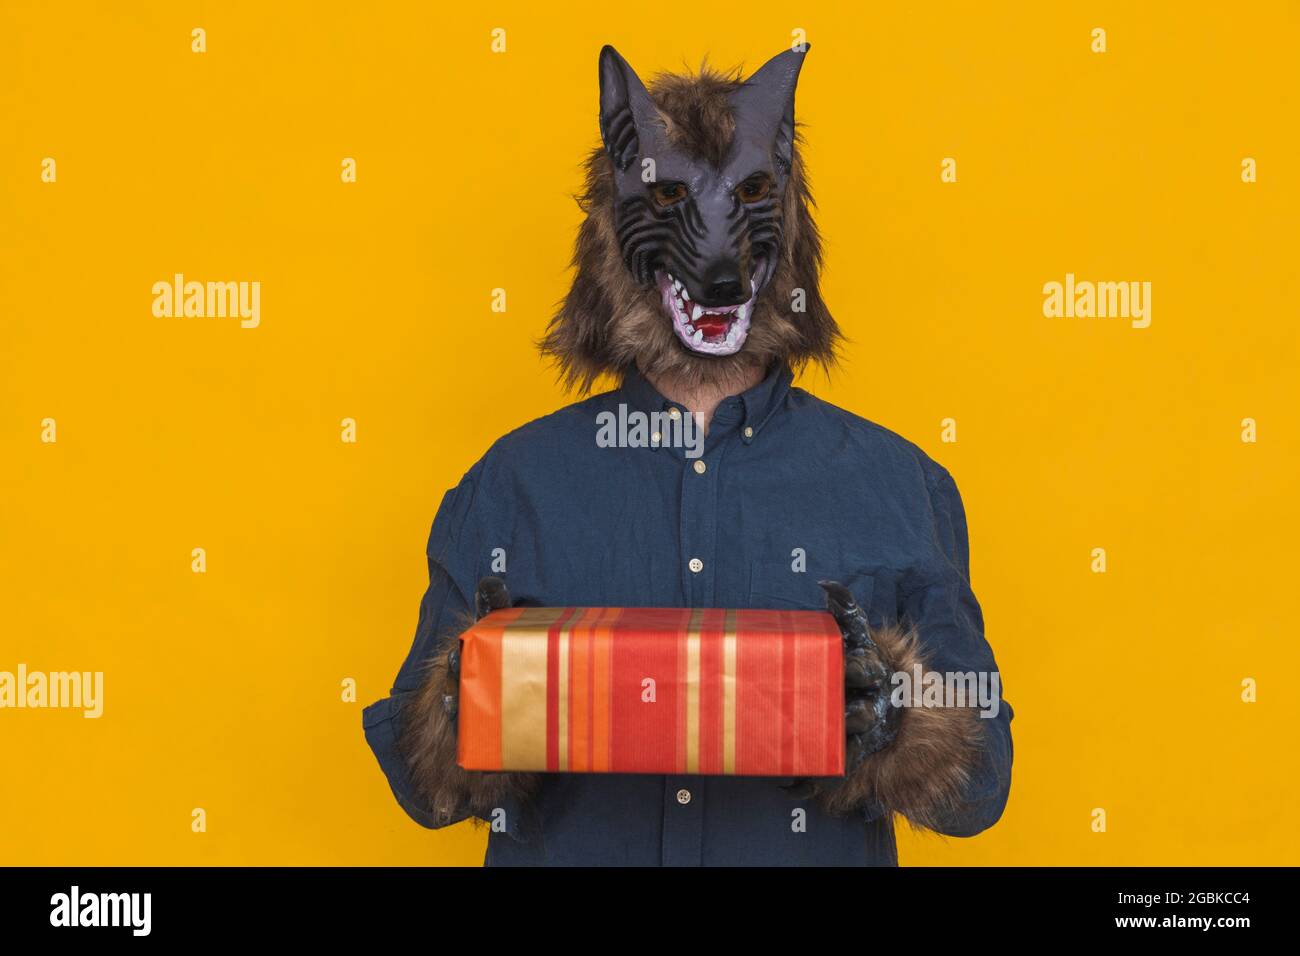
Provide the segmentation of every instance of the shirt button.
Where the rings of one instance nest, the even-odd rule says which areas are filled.
[[[697,558],[691,558],[688,564],[689,569],[694,573],[699,573],[703,568],[703,562]]]
[[[681,789],[677,791],[676,798],[679,804],[686,805],[691,801],[692,795],[690,791],[686,789]]]
[[[693,464],[693,468],[696,473],[701,475],[705,473],[706,469],[705,461],[697,459]]]
[[[753,428],[748,426],[743,429],[743,434],[745,438],[752,438],[754,433]]]
[[[680,418],[681,414],[679,410],[675,407],[670,407],[668,414],[671,419],[676,420]]]

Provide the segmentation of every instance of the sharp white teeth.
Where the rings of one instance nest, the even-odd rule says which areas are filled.
[[[691,317],[691,321],[694,322],[700,318],[704,311],[702,307],[698,304],[694,306]]]
[[[702,342],[703,338],[703,334],[702,330],[697,329],[693,336],[693,342],[698,345]]]

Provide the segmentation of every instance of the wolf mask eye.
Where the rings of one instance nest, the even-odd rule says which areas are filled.
[[[759,202],[767,197],[772,185],[769,177],[764,174],[755,174],[744,181],[736,188],[735,194],[742,203],[750,204]]]
[[[671,206],[685,199],[687,195],[687,189],[684,184],[677,182],[657,183],[650,188],[655,202],[659,207],[664,208]]]

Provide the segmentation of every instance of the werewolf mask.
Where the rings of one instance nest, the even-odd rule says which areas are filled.
[[[790,50],[777,55],[747,80],[703,68],[699,76],[661,75],[647,88],[620,54],[608,45],[600,53],[600,127],[603,143],[587,161],[586,193],[579,202],[588,216],[580,229],[574,260],[575,282],[541,342],[542,352],[556,358],[566,383],[587,392],[601,373],[621,374],[635,365],[652,377],[669,377],[687,386],[743,380],[745,370],[778,362],[832,364],[839,332],[819,293],[820,239],[810,211],[812,201],[798,152],[794,113],[795,88],[805,52]]]

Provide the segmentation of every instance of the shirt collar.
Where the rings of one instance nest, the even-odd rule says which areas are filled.
[[[756,438],[773,415],[783,404],[791,386],[793,374],[787,363],[777,362],[761,382],[737,396],[731,396],[720,403],[714,415],[714,422],[722,426],[739,418],[741,440],[747,444]],[[686,407],[665,398],[637,368],[633,367],[624,374],[619,391],[621,400],[626,401],[629,407],[648,413],[668,411],[674,407],[682,414],[688,414]]]

